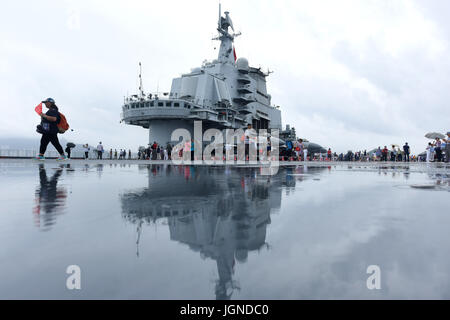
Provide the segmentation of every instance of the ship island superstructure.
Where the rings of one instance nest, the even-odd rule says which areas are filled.
[[[190,73],[185,74],[173,79],[170,92],[159,94],[146,94],[143,90],[141,73],[140,78],[141,83],[138,94],[125,97],[121,117],[123,122],[127,124],[141,126],[149,129],[149,143],[157,142],[163,144],[171,142],[171,135],[174,130],[180,128],[187,129],[193,136],[194,121],[202,121],[202,129],[216,128],[221,130],[246,128],[247,124],[252,124],[254,129],[282,129],[281,114],[279,107],[272,106],[271,97],[267,92],[266,79],[270,72],[264,72],[259,68],[250,67],[247,59],[243,58],[236,59],[234,40],[241,33],[235,33],[233,23],[228,12],[222,13],[219,5],[218,35],[214,40],[220,41],[219,57],[211,62],[204,62],[201,67],[192,69]]]

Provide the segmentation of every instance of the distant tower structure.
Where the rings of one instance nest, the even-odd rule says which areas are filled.
[[[193,135],[194,121],[202,121],[202,127],[204,131],[212,128],[221,130],[246,128],[249,123],[257,130],[262,129],[282,129],[281,112],[279,108],[272,105],[272,96],[267,92],[266,79],[271,72],[264,72],[259,68],[251,67],[248,60],[242,57],[237,59],[234,44],[234,39],[242,34],[236,31],[229,12],[225,12],[223,17],[221,5],[219,5],[219,16],[217,28],[218,35],[214,40],[220,41],[220,47],[217,58],[212,61],[205,61],[200,67],[194,68],[190,72],[173,79],[170,92],[159,94],[144,93],[142,74],[142,64],[139,62],[139,93],[126,97],[122,110],[121,119],[127,124],[139,126],[149,129],[149,142],[157,141],[162,144],[178,142],[171,140],[171,134],[176,129],[185,129]]]
[[[140,61],[139,64],[139,88],[140,98],[145,98],[145,95],[143,87],[142,72],[142,65]]]
[[[285,130],[282,130],[279,134],[280,139],[286,141],[290,140],[291,141],[297,140],[296,133],[296,131],[294,127],[291,128],[290,125],[286,125],[286,126]]]

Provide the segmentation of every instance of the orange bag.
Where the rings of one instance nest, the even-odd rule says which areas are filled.
[[[65,116],[61,113],[58,113],[60,114],[60,121],[57,126],[58,126],[59,133],[63,134],[64,133],[69,129],[69,125]]]

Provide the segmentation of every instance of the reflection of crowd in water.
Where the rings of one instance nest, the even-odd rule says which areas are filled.
[[[450,193],[450,175],[449,173],[435,170],[434,169],[429,167],[427,172],[428,176],[434,183],[437,187],[442,187],[445,191],[445,187]]]
[[[426,173],[429,178],[435,186],[446,188],[450,192],[450,174],[442,172],[438,169],[437,171],[435,167],[426,167],[426,172],[420,171],[420,173]],[[391,178],[402,177],[407,181],[410,177],[411,173],[409,165],[404,166],[400,169],[394,166],[385,165],[387,166],[382,166],[378,167],[378,175],[384,174],[386,177],[389,173],[393,177]],[[423,186],[428,187],[431,185],[427,183],[422,185],[413,184],[413,186],[419,187]],[[352,169],[354,167],[349,166],[349,169]]]

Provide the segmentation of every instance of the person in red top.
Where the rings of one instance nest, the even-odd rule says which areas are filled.
[[[380,160],[384,161],[387,161],[388,151],[387,146],[385,146],[382,150],[382,159]]]
[[[332,152],[330,147],[327,152],[327,158],[330,162],[332,157]]]

